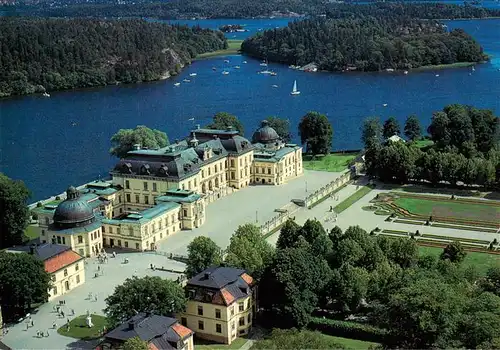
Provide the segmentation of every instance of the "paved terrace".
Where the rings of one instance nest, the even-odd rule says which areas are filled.
[[[273,186],[261,185],[251,186],[237,191],[208,205],[206,211],[206,222],[202,227],[189,231],[181,231],[160,242],[157,250],[166,252],[185,255],[187,251],[187,246],[196,236],[207,236],[214,240],[221,248],[225,249],[229,243],[229,239],[239,225],[258,221],[259,226],[277,214],[273,211],[287,205],[293,199],[304,199],[306,195],[311,193],[339,177],[341,173],[310,171],[306,170],[303,176],[296,178],[281,186]]]
[[[100,264],[103,272],[102,276],[94,278],[98,266],[97,259],[87,259],[88,263],[85,267],[86,283],[76,288],[69,293],[43,305],[31,316],[35,325],[27,330],[24,322],[14,325],[9,325],[7,335],[1,340],[7,345],[14,349],[42,349],[93,348],[95,341],[90,343],[59,335],[56,330],[51,328],[55,321],[58,328],[66,323],[66,318],[72,319],[71,308],[75,310],[75,316],[86,314],[87,310],[94,313],[103,315],[105,304],[104,298],[113,293],[115,286],[122,284],[125,279],[134,275],[141,277],[148,275],[166,278],[175,279],[180,275],[157,270],[153,271],[149,268],[151,263],[158,267],[163,267],[176,270],[184,270],[184,264],[166,258],[162,256],[149,253],[119,253],[116,258],[109,257],[108,263]],[[59,300],[65,300],[66,304],[62,309],[65,314],[65,318],[59,318],[53,307],[59,304]],[[45,332],[49,331],[49,337],[39,338],[35,337],[38,330]],[[90,292],[98,297],[97,301],[87,300]],[[129,264],[123,264],[124,257],[129,259]]]

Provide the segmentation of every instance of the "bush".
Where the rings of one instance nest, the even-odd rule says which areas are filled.
[[[416,230],[415,235],[416,236],[421,236],[420,232],[418,231],[420,230]]]
[[[62,198],[60,196],[56,196],[55,199],[55,200],[59,200]]]
[[[381,329],[370,325],[355,322],[336,320],[324,318],[313,317],[312,321],[309,325],[310,329],[318,330],[323,333],[335,336],[350,338],[375,342],[383,342],[387,332],[385,329]]]
[[[38,220],[38,215],[36,213],[33,213],[31,214],[32,220]]]
[[[498,242],[497,238],[495,238],[492,243],[495,245],[499,243]]]
[[[41,207],[44,205],[40,202],[37,202],[37,206],[36,204],[37,207]]]

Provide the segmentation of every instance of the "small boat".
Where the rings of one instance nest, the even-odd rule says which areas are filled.
[[[189,118],[188,121],[194,121],[195,120],[194,116],[193,118]]]
[[[271,74],[272,72],[273,71],[266,70],[258,72],[260,74]]]
[[[279,85],[274,85],[276,84],[272,85],[273,88],[277,88],[278,86]]]
[[[78,124],[76,122],[72,122],[72,126],[76,126]]]
[[[409,72],[405,70],[404,73],[406,76]]]
[[[475,67],[473,65],[472,69],[473,73],[475,71]]]
[[[50,94],[46,92],[45,91],[42,95],[45,97],[50,97]]]
[[[224,63],[229,63],[230,61],[226,59],[225,61],[224,59]]]
[[[270,75],[273,76],[277,76],[277,73],[275,72],[271,72]]]
[[[188,79],[184,79],[183,82],[190,82],[190,80]]]
[[[243,64],[247,64],[247,61],[243,61]]]
[[[221,73],[224,75],[228,75],[229,73],[230,72],[225,70]]]
[[[260,66],[266,67],[269,65],[265,62],[262,62],[261,64],[260,62]]]
[[[173,84],[175,85],[173,86],[180,86],[180,83],[178,82]]]
[[[389,104],[385,103],[384,102],[383,107],[387,107],[388,105]]]
[[[192,77],[197,76],[197,73],[190,73],[189,75]]]
[[[437,74],[434,76],[438,77],[441,75]]]
[[[216,67],[212,67],[212,70],[215,71],[218,69]]]
[[[236,69],[240,69],[242,67],[238,66],[235,66]]]
[[[297,84],[295,79],[294,83],[293,88],[291,92],[291,95],[299,95],[300,93],[301,92],[297,90]]]

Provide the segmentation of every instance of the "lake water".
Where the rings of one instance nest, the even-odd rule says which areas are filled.
[[[289,118],[297,141],[297,123],[307,111],[313,110],[325,113],[333,124],[334,132],[333,147],[338,150],[360,148],[359,128],[364,118],[375,115],[385,118],[394,114],[402,123],[409,114],[417,114],[425,126],[434,112],[451,103],[464,103],[500,111],[500,20],[471,20],[447,22],[450,28],[461,27],[474,36],[489,54],[494,56],[491,62],[477,66],[474,73],[469,68],[439,71],[439,77],[432,71],[404,75],[400,73],[354,73],[350,74],[308,73],[292,70],[285,66],[274,64],[270,67],[278,73],[276,77],[257,74],[261,68],[258,61],[234,55],[226,65],[222,57],[195,62],[174,79],[153,83],[54,93],[51,98],[31,96],[0,101],[0,170],[13,178],[24,180],[33,192],[33,200],[38,200],[63,191],[68,186],[106,176],[116,160],[108,155],[110,137],[120,128],[131,128],[141,124],[166,131],[171,140],[185,136],[197,124],[207,124],[214,113],[225,110],[236,115],[244,122],[248,138],[263,118],[272,115]],[[288,19],[260,20],[208,20],[198,24],[213,28],[225,23],[244,23],[250,31],[247,35],[262,29],[286,25]],[[302,95],[291,97],[290,92],[295,79]],[[225,67],[231,72],[228,76],[220,73]],[[190,84],[181,81],[186,78],[191,79]],[[179,87],[174,86],[174,82],[181,82]],[[188,77],[196,71],[197,77]]]

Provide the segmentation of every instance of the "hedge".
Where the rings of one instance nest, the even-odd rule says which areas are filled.
[[[383,343],[388,333],[387,330],[378,328],[370,325],[349,321],[335,320],[326,318],[312,317],[312,320],[309,324],[308,328],[322,332],[329,335],[362,340],[380,343]]]

